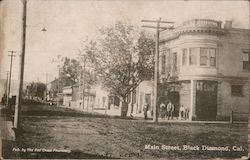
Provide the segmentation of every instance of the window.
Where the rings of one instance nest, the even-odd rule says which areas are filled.
[[[103,101],[102,107],[105,108],[106,98],[107,97],[102,97],[102,103]]]
[[[135,89],[132,93],[132,104],[135,104],[136,102],[136,93]]]
[[[186,48],[182,50],[182,65],[187,65],[187,49]]]
[[[210,62],[210,66],[216,66],[216,50],[211,48],[209,51]]]
[[[196,86],[197,91],[201,91],[208,92],[216,93],[217,91],[217,82],[211,81],[197,81]]]
[[[190,65],[196,65],[197,64],[197,60],[198,48],[190,48],[190,52],[189,59]]]
[[[243,86],[241,85],[231,85],[231,92],[232,96],[243,96]]]
[[[250,52],[243,52],[243,70],[246,71],[250,71],[250,60],[249,62],[250,56]]]
[[[177,69],[177,53],[175,51],[173,54],[173,71],[176,71]]]
[[[162,74],[165,74],[166,72],[166,55],[162,55],[162,65],[161,63],[162,67]]]
[[[131,101],[131,93],[129,93],[127,97],[127,102],[130,103]]]
[[[203,66],[207,66],[208,62],[208,57],[209,49],[207,48],[201,48],[200,51],[200,65]]]

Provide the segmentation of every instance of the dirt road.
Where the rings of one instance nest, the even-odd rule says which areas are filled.
[[[24,131],[21,137],[18,138],[16,149],[23,149],[23,151],[16,150],[11,152],[18,152],[21,158],[110,158],[195,158],[234,157],[240,157],[247,154],[247,124],[214,124],[160,123],[156,124],[140,120],[134,120],[114,118],[83,114],[77,114],[66,112],[60,109],[45,110],[49,106],[44,106],[42,111],[32,115],[31,112],[22,118],[22,126]],[[236,151],[237,148],[243,149]],[[28,147],[31,150],[27,151]],[[68,150],[72,153],[67,153]],[[34,151],[35,148],[39,150]]]

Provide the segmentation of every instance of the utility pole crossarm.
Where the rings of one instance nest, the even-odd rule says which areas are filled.
[[[141,22],[145,22],[158,23],[169,23],[173,24],[175,22],[167,21],[163,21],[159,20],[161,21],[157,20],[141,20]]]
[[[141,27],[148,28],[152,28],[157,29],[157,28],[166,30],[169,29],[173,29],[174,27],[173,26],[167,27],[160,27],[150,26],[144,25]]]

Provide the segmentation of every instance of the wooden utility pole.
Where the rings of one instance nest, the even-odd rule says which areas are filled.
[[[6,87],[5,87],[5,95],[6,95],[6,98],[7,98],[7,95],[8,95],[8,83],[9,83],[9,80],[8,79],[9,79],[9,72],[6,72]],[[7,101],[6,101],[6,104],[7,104]],[[6,99],[7,100],[7,99]]]
[[[168,29],[174,28],[172,27],[174,26],[166,27],[161,27],[160,24],[163,23],[169,23],[173,24],[175,22],[163,21],[161,19],[160,17],[159,20],[142,20],[142,22],[151,23],[156,23],[156,26],[145,26],[147,25],[141,26],[147,28],[152,28],[156,29],[155,52],[155,58],[154,75],[154,98],[153,103],[154,101],[153,112],[153,122],[158,122],[158,114],[157,97],[158,91],[159,73],[159,38],[160,28],[161,30],[162,31]]]
[[[47,90],[48,82],[48,73],[46,73],[46,82],[45,86],[46,84],[45,91],[45,101],[47,101],[47,96],[48,88]]]
[[[15,112],[14,119],[14,129],[17,130],[19,129],[19,122],[21,106],[22,92],[23,84],[24,70],[25,54],[26,36],[26,24],[27,6],[27,0],[23,0],[23,9],[22,24],[23,28],[22,35],[22,50],[20,59],[20,63],[19,80],[19,86],[16,98]]]
[[[8,82],[9,80],[8,85],[8,89],[7,98],[7,102],[6,106],[9,110],[10,109],[9,100],[10,93],[11,89],[11,83],[12,69],[13,57],[15,57],[14,53],[16,53],[16,51],[7,51],[11,53],[10,55],[7,55],[11,57],[10,65],[9,76]]]
[[[83,58],[84,58],[83,61],[84,65],[83,63],[83,80],[82,78],[83,84],[83,104],[82,102],[83,106],[83,110],[84,110],[85,98],[85,80],[86,72],[85,74],[86,64],[86,57],[84,53]],[[87,105],[87,107],[88,107],[88,106]]]
[[[58,74],[57,87],[57,107],[59,107],[59,100],[60,86],[60,74],[61,76],[60,71],[60,65],[58,65]]]

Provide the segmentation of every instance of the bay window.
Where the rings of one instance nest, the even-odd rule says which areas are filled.
[[[197,64],[201,66],[208,66],[215,67],[216,65],[216,49],[214,48],[207,48],[203,47],[199,48],[198,47],[196,48],[189,48],[189,54],[187,53],[188,49],[186,48],[182,49],[182,65],[197,65]],[[245,63],[247,66],[247,62],[249,62],[249,61],[245,62],[242,63]],[[187,58],[188,56],[189,58],[189,59]],[[244,67],[244,64],[243,65]]]

